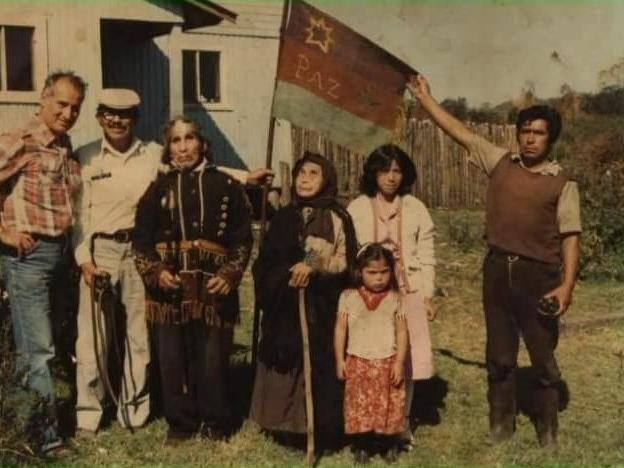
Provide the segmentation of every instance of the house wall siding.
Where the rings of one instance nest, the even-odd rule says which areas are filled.
[[[217,161],[230,166],[255,168],[264,165],[277,58],[282,5],[278,3],[227,3],[223,6],[239,14],[236,25],[224,21],[218,26],[184,32],[176,25],[170,36],[163,36],[116,50],[105,51],[117,59],[115,66],[105,72],[108,85],[120,86],[136,84],[143,101],[137,133],[142,138],[159,140],[163,125],[172,116],[183,112],[199,121],[212,140]],[[42,65],[46,74],[55,69],[72,69],[90,84],[81,116],[71,134],[76,147],[98,138],[102,132],[94,116],[99,92],[103,84],[102,59],[101,44],[100,27],[102,18],[175,23],[181,23],[179,3],[171,2],[157,6],[150,2],[71,2],[63,5],[59,2],[23,3],[0,3],[0,18],[14,16],[43,19],[45,26],[46,55]],[[215,47],[222,51],[225,94],[227,109],[218,111],[199,106],[183,107],[181,53],[182,49],[209,50]],[[38,100],[35,96],[30,102],[9,104],[0,101],[0,130],[14,126],[16,122],[28,117],[37,108]],[[280,160],[291,161],[290,126],[287,122],[278,122],[274,147],[274,168]]]

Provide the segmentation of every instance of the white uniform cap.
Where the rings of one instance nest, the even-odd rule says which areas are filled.
[[[121,110],[126,109],[130,109],[136,107],[140,104],[140,97],[134,90],[121,88],[106,88],[101,90],[98,105],[112,109],[117,109]]]

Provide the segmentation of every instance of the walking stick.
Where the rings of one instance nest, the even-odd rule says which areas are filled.
[[[311,364],[309,342],[309,335],[305,299],[305,288],[299,288],[298,292],[299,294],[299,314],[302,338],[304,373],[305,395],[306,406],[307,432],[307,443],[306,466],[314,466],[314,454],[315,450],[314,433],[314,413],[312,393],[312,385]]]

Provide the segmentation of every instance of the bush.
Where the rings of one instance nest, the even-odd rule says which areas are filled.
[[[586,115],[569,124],[557,151],[558,154],[566,154],[565,163],[569,173],[579,184],[581,203],[581,214],[583,223],[581,273],[585,277],[606,277],[618,279],[624,278],[624,217],[621,212],[624,201],[624,135],[621,130],[624,125],[624,117]]]
[[[484,245],[483,236],[484,225],[481,212],[459,211],[448,212],[444,221],[444,225],[446,230],[446,235],[450,242],[462,252],[466,253],[473,250],[482,250]]]

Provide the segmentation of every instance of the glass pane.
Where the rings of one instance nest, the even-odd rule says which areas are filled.
[[[198,103],[198,98],[196,90],[196,57],[197,53],[195,51],[183,50],[182,53],[183,83],[183,91],[184,103]]]
[[[30,91],[34,90],[33,68],[33,43],[34,27],[9,26],[5,26],[5,39],[7,82],[6,90],[23,91]]]
[[[220,89],[220,71],[219,69],[220,53],[212,51],[203,51],[199,52],[200,64],[200,93],[203,101],[216,103],[221,102]]]

